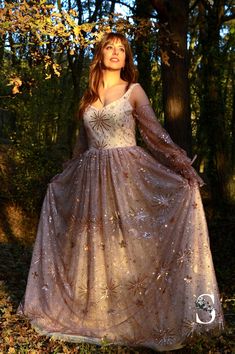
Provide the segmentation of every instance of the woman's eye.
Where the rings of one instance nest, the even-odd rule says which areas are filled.
[[[111,47],[113,46],[109,45],[105,47],[107,48],[105,49],[109,49],[108,50],[113,48]]]

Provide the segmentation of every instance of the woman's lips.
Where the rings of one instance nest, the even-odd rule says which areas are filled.
[[[115,62],[119,62],[119,59],[117,58],[111,58],[110,61]]]

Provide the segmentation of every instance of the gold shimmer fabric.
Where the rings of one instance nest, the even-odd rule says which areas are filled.
[[[151,107],[147,105],[140,107],[134,112],[129,100],[130,95],[137,84],[133,84],[123,96],[101,109],[89,106],[83,115],[84,127],[81,131],[74,158],[68,162],[63,172],[53,178],[48,187],[42,209],[24,300],[17,311],[29,317],[33,326],[41,333],[76,342],[84,341],[98,344],[105,341],[127,345],[148,347],[161,351],[178,348],[194,334],[223,328],[223,317],[210,249],[207,228],[198,183],[191,184],[178,173],[184,168],[201,183],[183,151],[171,141],[170,137],[157,121]],[[136,145],[136,126],[137,125],[149,151]]]

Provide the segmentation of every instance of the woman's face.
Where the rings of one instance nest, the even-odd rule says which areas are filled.
[[[124,44],[123,46],[122,42],[118,39],[111,41],[104,47],[103,52],[103,64],[105,68],[105,69],[114,70],[121,70],[125,65],[126,54]]]

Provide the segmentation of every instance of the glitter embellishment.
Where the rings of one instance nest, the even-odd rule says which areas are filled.
[[[137,278],[133,280],[128,282],[128,287],[127,285],[128,290],[133,291],[134,295],[140,294],[140,295],[144,293],[146,289],[146,282],[147,276],[143,276],[145,275],[138,277]]]
[[[134,120],[133,109],[128,99],[121,99],[101,110],[88,106],[81,122],[75,155],[49,187],[43,206],[30,270],[25,298],[22,305],[25,314],[47,334],[57,333],[58,337],[75,339],[88,338],[90,342],[105,342],[147,347],[160,352],[170,350],[186,343],[191,335],[207,334],[212,330],[223,329],[223,316],[208,239],[206,223],[198,185],[192,186],[181,175],[183,165],[194,177],[189,158],[170,139],[158,122],[150,106],[136,108],[138,117]],[[140,129],[143,145],[136,147],[136,128]],[[196,298],[203,293],[203,298]]]
[[[170,345],[174,342],[175,334],[173,330],[174,329],[165,328],[167,329],[162,329],[154,328],[154,334],[153,334],[155,339],[158,343],[159,344],[164,346]]]
[[[96,130],[101,130],[103,134],[105,130],[109,130],[111,128],[110,119],[108,118],[106,118],[106,114],[101,111],[96,111],[98,112],[94,112],[93,115],[92,120],[90,120],[91,126],[92,128]]]
[[[168,207],[169,205],[169,200],[166,196],[162,195],[158,196],[154,196],[153,198],[153,201],[156,206],[161,206]]]
[[[192,253],[193,253],[191,249],[189,248],[190,249],[186,249],[183,251],[178,252],[177,263],[180,266],[182,266],[185,261],[190,261]]]
[[[185,329],[186,335],[187,337],[192,336],[195,330],[197,329],[198,325],[196,322],[187,320],[184,320],[183,323],[183,328]]]
[[[85,299],[87,298],[88,291],[87,287],[83,286],[79,286],[78,291],[78,292],[80,298]]]
[[[102,287],[101,290],[103,295],[102,295],[101,299],[106,299],[110,297],[111,298],[117,296],[117,288],[120,286],[117,284],[111,279],[111,280],[107,282],[107,285]]]
[[[108,146],[107,142],[103,139],[103,140],[96,141],[95,144],[95,148],[99,149],[103,149],[107,147]]]

